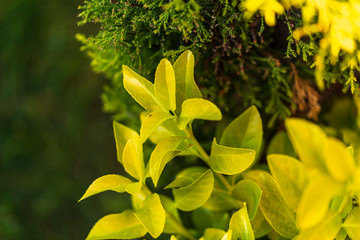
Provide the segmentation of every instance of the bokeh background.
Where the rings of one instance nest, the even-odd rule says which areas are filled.
[[[128,198],[112,193],[107,193],[93,197],[81,203],[76,203],[92,181],[105,174],[119,172],[121,167],[117,164],[111,117],[103,113],[100,95],[105,81],[102,77],[93,73],[85,53],[79,51],[80,45],[75,38],[75,34],[79,32],[88,34],[96,31],[95,26],[77,27],[77,6],[83,2],[73,0],[51,1],[29,0],[0,1],[0,157],[0,240],[35,239],[84,239],[97,219],[107,214],[121,211],[130,203]]]

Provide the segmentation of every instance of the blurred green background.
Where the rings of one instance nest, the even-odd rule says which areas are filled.
[[[0,15],[0,188],[0,240],[33,239],[84,239],[97,219],[109,213],[119,212],[129,204],[128,199],[113,193],[106,193],[77,204],[77,201],[94,179],[105,174],[119,172],[121,167],[117,163],[110,116],[103,113],[100,96],[104,82],[101,76],[94,74],[89,65],[89,59],[79,50],[80,44],[74,38],[76,32],[91,33],[92,29],[77,28],[77,6],[83,2],[70,0],[56,1],[23,0],[1,2]]]

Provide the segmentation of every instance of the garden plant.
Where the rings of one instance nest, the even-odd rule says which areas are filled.
[[[104,216],[91,229],[87,239],[201,239],[205,240],[236,239],[246,240],[259,239],[331,240],[360,239],[360,110],[356,78],[360,57],[358,48],[360,5],[359,1],[316,1],[312,0],[286,1],[225,0],[213,1],[178,0],[172,1],[100,1],[90,0],[81,7],[81,24],[93,21],[101,24],[101,31],[94,37],[77,36],[92,59],[93,68],[113,79],[111,85],[106,87],[103,95],[105,110],[115,113],[113,126],[118,160],[125,172],[102,176],[92,183],[79,201],[108,190],[131,195],[132,209]],[[320,115],[320,102],[340,88],[351,97],[323,103],[326,113]],[[277,46],[274,41],[279,33],[285,39]],[[136,124],[136,114],[142,123]],[[317,120],[317,123],[299,117]]]

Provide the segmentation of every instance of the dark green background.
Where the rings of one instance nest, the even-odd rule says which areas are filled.
[[[24,0],[1,1],[0,16],[0,240],[33,239],[84,239],[96,220],[108,213],[120,212],[130,201],[114,193],[106,193],[101,196],[96,196],[77,204],[77,201],[92,181],[105,174],[120,172],[120,167],[116,160],[116,153],[110,116],[103,113],[100,96],[105,79],[93,73],[89,65],[89,59],[79,50],[80,46],[74,37],[77,32],[90,33],[93,29],[77,28],[77,6],[83,2],[70,0],[56,1]]]

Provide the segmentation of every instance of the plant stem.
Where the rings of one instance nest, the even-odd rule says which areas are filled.
[[[205,162],[209,165],[210,165],[210,158],[209,156],[194,136],[191,130],[189,129],[187,129],[185,130],[189,138],[194,145],[198,151],[200,155],[199,157]],[[232,187],[223,175],[215,172],[215,173],[218,178],[228,191],[232,191]]]

